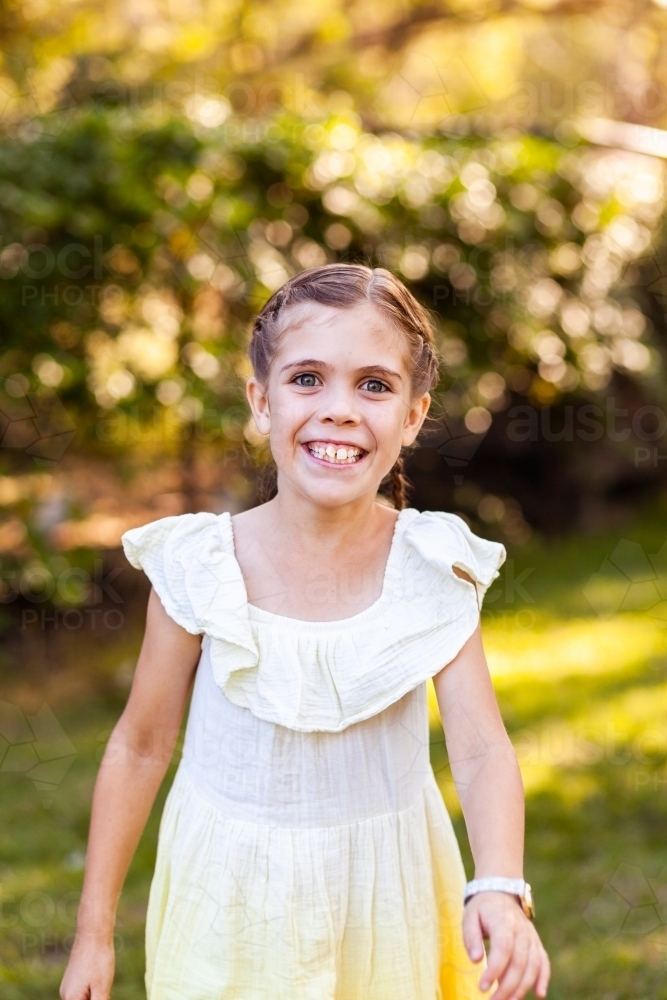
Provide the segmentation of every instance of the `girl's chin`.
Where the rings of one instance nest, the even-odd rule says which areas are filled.
[[[301,497],[322,508],[335,507],[355,501],[370,491],[374,496],[377,491],[375,482],[369,484],[367,475],[356,473],[349,466],[342,475],[338,468],[322,473],[321,463],[316,466],[295,468],[292,475],[287,473],[285,478]],[[332,466],[326,466],[327,471]]]

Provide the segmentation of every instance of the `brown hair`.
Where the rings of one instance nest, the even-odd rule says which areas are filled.
[[[361,264],[334,263],[305,270],[292,277],[271,296],[255,319],[248,351],[255,375],[259,381],[265,383],[281,336],[289,326],[284,313],[288,307],[308,302],[314,302],[337,308],[350,308],[362,301],[372,302],[406,338],[408,345],[408,361],[413,397],[419,396],[433,388],[438,379],[438,366],[434,333],[428,313],[401,281],[385,268],[371,268]],[[394,506],[399,510],[405,507],[408,484],[403,471],[403,461],[400,455],[388,476]],[[264,482],[264,494],[268,485]]]

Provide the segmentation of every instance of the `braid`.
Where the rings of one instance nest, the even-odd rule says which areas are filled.
[[[404,464],[403,459],[400,454],[390,472],[391,497],[395,508],[400,511],[406,507],[407,503],[407,492],[409,487],[409,483],[404,473]]]
[[[258,477],[256,487],[259,503],[265,503],[272,499],[277,493],[277,469],[275,464],[271,463],[261,469]]]

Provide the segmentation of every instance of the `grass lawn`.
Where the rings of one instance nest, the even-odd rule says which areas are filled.
[[[500,579],[488,593],[483,615],[485,645],[504,717],[521,763],[527,795],[526,874],[535,892],[539,927],[553,961],[551,1000],[667,1000],[667,532],[657,514],[613,533],[524,548],[511,555]],[[121,712],[141,638],[144,607],[140,600],[129,606],[125,627],[103,641],[88,633],[60,633],[55,646],[31,647],[20,667],[7,665],[0,685],[0,709],[16,728],[18,715],[34,716],[46,701],[65,733],[62,757],[73,744],[67,772],[40,784],[28,778],[13,747],[15,771],[0,768],[3,822],[0,828],[0,993],[2,1000],[51,1000],[56,997],[74,927],[74,916],[81,880],[92,786],[106,737]],[[114,1000],[141,1000],[143,992],[143,924],[162,804],[174,772],[172,765],[130,869],[119,912]],[[465,833],[450,777],[432,691],[432,762],[458,832],[468,872],[472,871]]]

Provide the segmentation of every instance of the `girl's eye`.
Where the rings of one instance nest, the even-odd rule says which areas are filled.
[[[364,384],[367,390],[368,391],[379,394],[385,391],[389,391],[388,387],[384,383],[377,379],[368,379]]]
[[[308,387],[308,388],[316,386],[318,381],[316,376],[312,373],[303,373],[296,376],[294,380],[295,383],[303,387]]]

